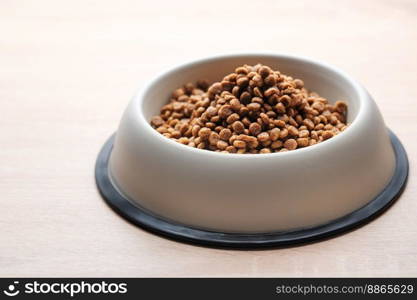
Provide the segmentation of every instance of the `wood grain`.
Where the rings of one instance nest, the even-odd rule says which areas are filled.
[[[251,1],[191,1],[23,1],[3,0],[0,4],[0,99],[1,103],[0,140],[0,276],[417,276],[417,160],[417,86],[417,2],[412,0],[356,1]],[[359,229],[333,239],[304,246],[260,251],[231,251],[205,248],[178,243],[155,236],[131,225],[111,211],[101,199],[95,187],[93,170],[97,153],[105,140],[116,129],[123,110],[136,89],[166,67],[203,56],[238,51],[265,51],[299,54],[316,58],[338,66],[351,74],[364,84],[376,100],[388,126],[399,136],[408,152],[411,170],[407,188],[397,203],[380,218]]]

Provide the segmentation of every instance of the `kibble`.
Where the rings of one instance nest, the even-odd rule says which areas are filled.
[[[287,139],[284,143],[284,147],[289,150],[295,150],[297,147],[297,142],[293,139]]]
[[[257,136],[257,137],[260,142],[264,142],[269,140],[270,138],[268,133],[267,132],[263,132],[261,133]]]
[[[196,84],[188,83],[172,92],[170,102],[161,108],[160,114],[151,118],[150,123],[159,133],[182,144],[201,149],[226,153],[251,154],[262,154],[291,151],[302,148],[311,146],[331,138],[348,128],[346,121],[348,109],[346,102],[340,100],[332,104],[326,99],[306,89],[303,81],[281,73],[265,65],[258,64],[253,66],[247,65],[237,67],[234,72],[227,75],[220,82],[216,82],[210,85],[207,80],[198,80]]]

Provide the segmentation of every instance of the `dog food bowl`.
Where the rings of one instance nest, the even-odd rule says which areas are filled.
[[[131,222],[154,232],[179,240],[214,246],[231,247],[252,247],[273,246],[310,241],[336,234],[368,221],[389,206],[401,191],[406,181],[408,170],[408,161],[403,147],[394,134],[387,129],[377,106],[365,89],[347,74],[329,65],[305,58],[283,55],[250,54],[213,57],[182,65],[160,75],[137,93],[125,111],[116,134],[107,141],[98,157],[96,168],[96,179],[100,192],[111,207]],[[187,82],[194,82],[199,79],[207,79],[212,82],[217,81],[240,65],[261,63],[304,81],[307,88],[332,101],[343,100],[348,103],[348,122],[352,124],[342,133],[321,143],[294,151],[266,154],[227,154],[198,149],[183,145],[163,136],[151,127],[150,120],[168,100],[172,91]]]

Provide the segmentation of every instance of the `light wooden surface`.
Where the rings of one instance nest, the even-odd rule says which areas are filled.
[[[417,139],[417,2],[413,0],[357,1],[273,1],[196,1],[25,1],[1,0],[0,8],[0,276],[417,276]],[[151,234],[129,224],[107,207],[96,190],[94,179],[94,165],[97,153],[105,140],[116,129],[123,110],[135,90],[164,68],[195,58],[220,53],[231,53],[236,51],[267,51],[300,54],[313,57],[337,65],[361,81],[375,98],[389,127],[398,134],[408,152],[411,170],[407,188],[397,203],[381,217],[359,229],[336,238],[304,246],[262,251],[232,251],[204,248],[174,242]]]

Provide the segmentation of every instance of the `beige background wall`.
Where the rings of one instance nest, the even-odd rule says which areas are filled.
[[[417,276],[417,185],[416,181],[417,127],[417,2],[412,0],[358,1],[192,1],[23,1],[1,0],[0,8],[0,276]],[[336,238],[304,246],[262,251],[230,251],[204,248],[173,242],[148,233],[127,223],[110,210],[100,198],[95,187],[93,169],[96,156],[104,141],[117,127],[122,111],[135,90],[164,68],[195,58],[220,53],[231,53],[236,51],[267,51],[300,54],[329,62],[343,69],[361,81],[375,98],[389,127],[401,138],[409,154],[411,168],[408,186],[400,200],[383,216],[362,228]]]

